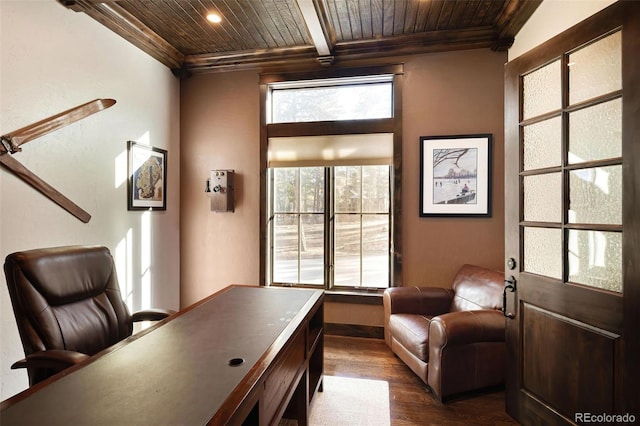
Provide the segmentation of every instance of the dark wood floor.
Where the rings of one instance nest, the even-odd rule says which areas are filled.
[[[443,404],[434,399],[422,381],[392,353],[383,340],[325,335],[324,375],[330,375],[389,381],[391,425],[518,425],[504,410],[504,391],[497,391],[469,396]]]

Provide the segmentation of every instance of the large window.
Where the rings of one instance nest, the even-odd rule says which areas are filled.
[[[288,285],[335,289],[383,289],[398,281],[394,259],[395,225],[394,193],[399,187],[399,163],[398,156],[399,137],[394,136],[399,124],[394,118],[399,99],[394,87],[397,76],[393,72],[367,76],[270,82],[264,85],[264,117],[263,148],[265,152],[265,246],[262,252],[265,260],[265,282],[269,285]]]

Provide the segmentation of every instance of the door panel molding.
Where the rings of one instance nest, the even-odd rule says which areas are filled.
[[[527,421],[526,424],[542,425],[546,426],[555,425],[564,425],[573,421],[573,418],[568,418],[556,411],[549,408],[549,406],[540,400],[534,395],[523,389],[520,391],[522,400],[523,402],[522,411],[528,413]]]
[[[542,308],[526,303],[523,307],[522,317],[523,331],[523,363],[537,365],[536,369],[524,369],[522,388],[569,419],[578,412],[612,413],[614,408],[614,369],[594,368],[594,366],[602,366],[613,365],[616,355],[617,342],[620,336],[581,323],[572,318],[559,315]]]
[[[575,284],[560,282],[554,279],[538,276],[534,276],[525,272],[520,272],[520,278],[521,288],[520,297],[533,305],[539,306],[543,305],[551,312],[559,312],[564,311],[564,316],[572,317],[577,321],[617,334],[623,334],[623,299],[621,295],[593,288],[585,287]],[[535,280],[535,284],[527,286],[526,284]],[[530,290],[535,286],[535,291]]]

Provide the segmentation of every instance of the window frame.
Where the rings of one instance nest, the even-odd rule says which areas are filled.
[[[267,164],[268,141],[270,137],[281,137],[348,134],[393,133],[393,162],[391,174],[391,201],[392,210],[390,214],[391,230],[390,253],[390,287],[400,286],[402,281],[402,236],[401,232],[402,214],[401,202],[402,174],[401,164],[402,154],[402,98],[403,64],[361,68],[349,68],[293,73],[272,73],[260,75],[260,246],[260,286],[269,285],[270,270],[269,223],[268,213],[272,208],[269,196],[269,176]],[[391,118],[289,123],[268,123],[268,104],[269,84],[292,81],[330,79],[335,78],[382,75],[393,75],[393,113]],[[381,293],[384,289],[360,288],[352,288],[353,292]],[[330,209],[325,208],[326,214],[330,214]],[[328,281],[325,274],[325,290]],[[320,288],[315,284],[312,288]],[[330,231],[329,238],[333,238]],[[351,289],[345,286],[344,290]]]

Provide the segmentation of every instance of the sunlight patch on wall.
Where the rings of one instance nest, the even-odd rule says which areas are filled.
[[[141,309],[146,309],[151,308],[151,226],[151,211],[146,211],[141,215],[140,244],[140,258],[141,296]]]
[[[133,250],[132,249],[132,236],[133,232],[132,228],[129,228],[124,238],[117,244],[115,252],[115,260],[117,276],[122,296],[131,311],[133,308],[133,288],[132,269],[131,265],[133,264],[132,259]]]
[[[139,137],[140,138],[135,139],[136,142],[142,144],[146,145],[151,146],[150,139],[150,135],[148,131]]]
[[[115,189],[119,188],[123,184],[127,182],[129,177],[128,172],[128,152],[126,148],[115,159]],[[150,135],[148,131],[135,140],[136,142],[141,144],[150,145]]]
[[[127,153],[126,149],[118,155],[115,159],[115,189],[119,188],[123,184],[127,182],[128,175],[127,174],[128,167],[127,162]]]

